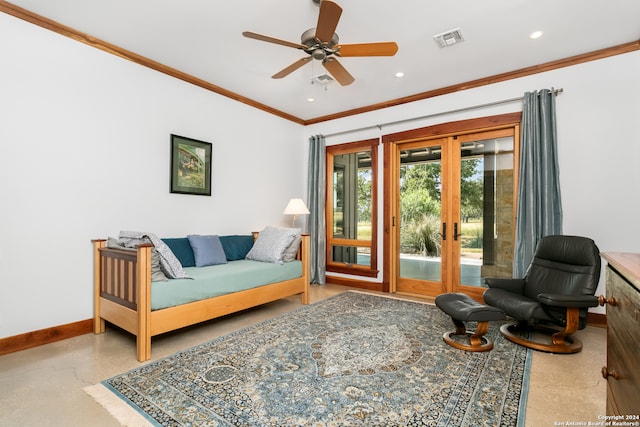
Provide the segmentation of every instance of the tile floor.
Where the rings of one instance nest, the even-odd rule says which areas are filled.
[[[99,335],[89,334],[0,357],[0,426],[40,427],[49,426],[117,426],[115,419],[83,392],[82,388],[139,366],[135,358],[135,345],[131,335],[108,326],[107,333]],[[565,425],[569,422],[597,422],[599,416],[605,414],[606,384],[599,371],[605,362],[606,346],[606,329],[588,327],[576,334],[584,343],[584,351],[573,355],[555,355],[537,352],[533,353],[529,394],[526,412],[526,426],[535,427]],[[260,321],[277,316],[300,306],[299,297],[292,297],[218,320],[154,338],[152,350],[153,360],[168,356],[177,351],[200,343]],[[345,291],[345,287],[329,285],[322,286],[312,285],[311,302]]]

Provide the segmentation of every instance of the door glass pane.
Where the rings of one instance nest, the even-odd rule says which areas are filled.
[[[362,240],[371,240],[372,232],[372,182],[371,159],[370,150],[333,156],[333,218],[332,225],[334,238],[342,238]]]
[[[327,241],[326,251],[327,271],[375,277],[378,275],[377,264],[377,231],[375,226],[377,215],[376,211],[377,199],[376,183],[377,177],[377,157],[379,138],[326,147],[327,159],[327,196],[326,203]]]
[[[483,286],[483,277],[511,277],[513,244],[513,136],[461,143],[460,214],[460,284],[475,287]]]
[[[342,237],[344,236],[343,225],[343,216],[344,194],[344,167],[334,165],[333,181],[334,185],[333,192],[333,219],[332,223],[333,231],[333,235]]]
[[[441,213],[441,145],[400,151],[400,250],[399,273],[400,277],[441,282],[441,239],[440,235]]]

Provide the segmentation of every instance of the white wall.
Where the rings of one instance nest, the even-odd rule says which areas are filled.
[[[290,198],[305,196],[306,140],[301,126],[212,93],[0,13],[0,209],[0,338],[92,318],[92,274],[91,239],[117,235],[120,230],[148,231],[162,237],[184,236],[188,233],[245,234],[268,225],[287,225],[291,219],[281,214]],[[212,197],[169,194],[170,137],[172,133],[213,143]]]
[[[601,251],[640,252],[640,229],[638,225],[640,173],[640,135],[637,129],[640,116],[640,51],[626,54],[461,92],[310,126],[305,129],[307,135],[322,134],[326,135],[369,127],[368,129],[326,138],[328,145],[360,140],[409,129],[447,122],[510,112],[521,111],[521,101],[465,112],[440,115],[430,118],[385,126],[380,130],[376,125],[417,117],[421,117],[519,97],[527,91],[553,87],[565,89],[557,100],[560,176],[564,215],[564,233],[587,236],[594,239]],[[597,292],[604,293],[604,274]],[[382,189],[380,184],[379,208],[382,213]],[[381,257],[377,265],[382,265],[383,251],[378,251]],[[595,312],[603,312],[605,308],[596,308]],[[381,228],[383,215],[379,216]]]

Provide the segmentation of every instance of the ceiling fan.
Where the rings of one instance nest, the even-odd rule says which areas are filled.
[[[320,60],[328,72],[343,86],[351,84],[356,79],[338,62],[337,57],[394,56],[398,49],[396,42],[387,42],[356,44],[339,44],[339,38],[335,31],[343,9],[336,3],[330,0],[321,0],[320,9],[316,28],[312,28],[304,32],[301,36],[301,43],[295,43],[247,31],[242,33],[244,37],[299,49],[310,55],[300,59],[272,76],[275,79],[283,78],[314,59]]]

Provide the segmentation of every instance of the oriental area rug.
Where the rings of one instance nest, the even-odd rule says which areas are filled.
[[[124,415],[109,402],[116,402],[134,412],[146,425],[165,426],[393,426],[523,426],[531,351],[501,338],[498,322],[492,323],[487,334],[494,342],[494,349],[488,352],[474,353],[456,349],[443,342],[442,333],[453,328],[452,320],[433,305],[358,292],[345,292],[162,359],[104,381],[85,390],[125,425]]]

